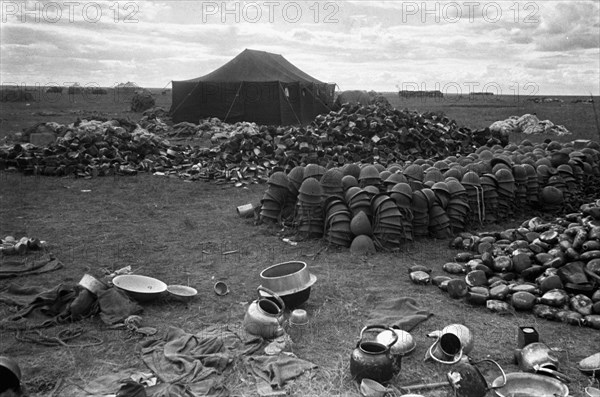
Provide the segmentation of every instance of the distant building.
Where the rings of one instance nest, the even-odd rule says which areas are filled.
[[[439,98],[443,97],[443,93],[442,92],[438,90],[430,91],[418,91],[407,90],[403,90],[399,91],[399,93],[400,98],[421,97],[435,97]]]

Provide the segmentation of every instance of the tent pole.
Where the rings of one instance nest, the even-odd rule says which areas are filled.
[[[227,122],[226,121],[234,105],[235,104],[240,92],[243,85],[243,81],[239,83],[241,84],[240,85],[232,103],[223,121],[223,122]]]
[[[285,92],[282,87],[281,82],[278,82],[282,93],[283,93],[283,95],[286,99],[286,101],[290,107],[291,110],[297,120],[299,125],[301,126],[302,124],[293,108],[293,107],[289,101],[289,99],[285,94]]]
[[[195,86],[178,105],[173,111],[170,111],[171,115],[173,115],[183,104],[183,103],[187,101],[187,100],[194,91],[196,90],[200,83],[200,81],[199,80]],[[173,96],[173,93],[172,94]]]
[[[315,96],[313,91],[310,91],[313,96],[313,98],[316,98],[324,107],[330,111],[331,111],[331,108],[323,101],[317,96]],[[314,83],[313,86],[314,88]]]

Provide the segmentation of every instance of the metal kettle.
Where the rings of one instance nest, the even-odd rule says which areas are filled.
[[[244,318],[244,328],[248,333],[268,339],[272,339],[283,335],[284,331],[282,324],[284,323],[284,315],[285,305],[283,301],[277,294],[266,288],[260,286],[257,290],[259,298],[251,303],[248,308]],[[260,291],[264,292],[271,296],[261,296]]]
[[[350,359],[350,371],[353,379],[360,382],[365,378],[371,379],[377,382],[385,383],[392,379],[396,371],[395,360],[391,353],[391,347],[398,341],[398,335],[390,328],[379,325],[371,325],[363,328],[360,333],[360,339],[357,344],[356,348],[352,351]],[[374,341],[363,341],[365,331],[374,329],[382,329],[392,331],[391,340],[386,344]]]
[[[520,369],[525,372],[536,373],[543,375],[549,375],[554,377],[565,383],[569,383],[570,379],[560,372],[558,371],[559,363],[559,359],[555,351],[542,342],[534,342],[525,346],[518,352],[517,359]]]

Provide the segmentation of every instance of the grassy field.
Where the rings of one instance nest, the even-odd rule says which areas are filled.
[[[550,346],[562,348],[560,369],[573,379],[569,386],[572,396],[583,396],[583,388],[590,385],[590,380],[574,368],[579,360],[599,350],[600,331],[541,320],[528,313],[517,312],[504,317],[450,298],[433,286],[416,286],[409,281],[407,270],[413,263],[432,267],[434,276],[444,274],[441,267],[455,255],[446,241],[424,240],[408,245],[396,254],[379,254],[366,258],[353,257],[347,250],[328,249],[318,240],[300,241],[296,247],[284,243],[277,229],[256,225],[237,216],[235,207],[248,203],[258,203],[265,189],[263,184],[241,189],[201,182],[192,183],[144,174],[132,177],[112,177],[89,179],[30,177],[3,172],[0,176],[0,236],[29,236],[48,241],[49,248],[66,266],[57,272],[0,281],[0,291],[11,283],[51,287],[64,282],[77,282],[85,272],[100,274],[129,265],[138,273],[158,278],[169,284],[188,284],[199,290],[198,296],[190,303],[175,302],[167,299],[144,305],[143,324],[157,328],[161,337],[172,324],[192,333],[212,324],[241,326],[246,303],[255,299],[261,269],[276,263],[291,260],[304,260],[318,279],[306,307],[311,325],[292,351],[298,356],[320,366],[312,378],[301,378],[290,386],[290,394],[297,396],[360,396],[356,384],[350,379],[349,358],[363,323],[379,301],[393,297],[412,296],[434,315],[411,332],[417,343],[416,351],[402,360],[402,370],[391,383],[396,386],[444,380],[448,368],[440,364],[423,362],[423,358],[432,341],[425,334],[453,323],[463,323],[473,330],[475,336],[474,359],[494,358],[510,373],[519,370],[513,362],[518,326],[533,326]],[[129,338],[121,331],[109,330],[97,317],[77,323],[85,330],[85,337],[96,336],[104,340],[101,346],[82,348],[48,347],[16,341],[14,332],[2,331],[0,335],[0,355],[12,355],[21,365],[24,381],[32,396],[48,396],[61,379],[63,388],[72,383],[82,384],[100,375],[146,369],[139,356],[138,338]],[[591,105],[565,103],[559,104],[513,103],[507,99],[496,105],[429,102],[414,99],[409,103],[393,103],[397,106],[422,110],[442,111],[462,125],[478,128],[505,117],[534,112],[576,132],[571,138],[594,138],[595,124]],[[62,103],[2,104],[2,134],[8,134],[42,121],[73,122],[76,118],[91,114],[113,117],[139,118],[139,114],[128,112],[127,100],[92,105],[88,102]],[[253,380],[237,365],[226,384],[234,396],[257,396]],[[229,284],[230,294],[219,298],[213,293],[212,286],[217,279]],[[448,397],[453,395],[449,388],[422,392],[427,397]],[[169,97],[157,94],[158,104],[168,108]],[[482,372],[491,380],[498,375],[486,366]],[[1,305],[0,316],[9,315],[9,307]],[[514,219],[507,227],[519,224],[523,219]],[[43,117],[40,112],[57,113]]]

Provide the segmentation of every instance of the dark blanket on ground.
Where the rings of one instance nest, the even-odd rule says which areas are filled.
[[[78,285],[65,283],[58,285],[51,289],[35,286],[22,286],[10,284],[6,290],[0,293],[0,303],[20,308],[16,313],[0,321],[0,329],[29,329],[46,327],[71,321],[71,305],[82,289]],[[123,293],[115,288],[110,288],[101,294],[98,300],[102,319],[107,324],[113,324],[122,321],[130,315],[139,313],[143,310],[138,304],[132,301]],[[92,314],[98,311],[96,307],[88,313]]]
[[[60,284],[49,290],[37,286],[31,287],[22,287],[17,285],[11,284],[6,291],[0,294],[0,303],[17,306],[21,309],[13,315],[6,318],[0,322],[0,328],[33,328],[47,326],[66,321],[70,314],[68,310],[70,303],[77,297],[77,292],[74,285],[70,284]]]
[[[142,359],[145,363],[163,383],[146,389],[148,397],[174,397],[229,396],[230,392],[225,385],[227,376],[232,368],[234,360],[242,358],[248,372],[254,375],[257,380],[266,380],[273,386],[281,386],[300,375],[308,369],[316,367],[313,364],[297,358],[282,355],[278,356],[250,356],[264,346],[263,339],[250,335],[243,331],[234,332],[227,326],[213,326],[194,334],[188,333],[179,328],[171,327],[163,339],[142,342]]]
[[[37,259],[28,258],[22,259],[12,259],[4,261],[0,264],[0,279],[21,276],[44,273],[47,272],[57,270],[63,267],[62,263],[57,259],[50,255],[45,255]]]
[[[397,328],[408,332],[422,322],[426,320],[434,314],[420,307],[415,299],[410,297],[399,297],[379,302],[369,316],[366,325],[380,325]]]
[[[255,338],[244,341],[238,335],[226,328],[215,326],[201,331],[197,334],[190,334],[178,328],[170,327],[165,337],[161,340],[154,340],[142,342],[142,358],[145,363],[164,384],[147,390],[150,397],[185,397],[208,396],[228,396],[229,392],[224,385],[223,378],[223,371],[234,359],[238,355],[255,351],[262,344],[260,339]]]

